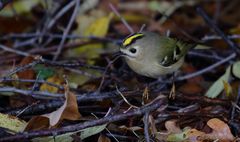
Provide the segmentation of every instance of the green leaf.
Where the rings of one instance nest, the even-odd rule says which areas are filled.
[[[39,80],[44,79],[45,79],[50,77],[54,75],[55,73],[55,71],[51,68],[46,67],[43,65],[36,65],[34,68],[34,69],[37,73],[38,75],[38,79],[41,79]]]
[[[181,132],[183,133],[173,134],[168,135],[167,140],[167,141],[172,142],[179,142],[183,141],[187,139],[187,132],[190,130],[186,130],[186,131]]]
[[[193,48],[196,49],[211,49],[212,47],[200,44],[198,44]]]
[[[74,132],[72,133],[68,133],[56,136],[42,137],[33,139],[32,141],[35,142],[72,142],[73,140],[74,139],[70,136],[76,133],[78,132]]]
[[[105,125],[96,126],[87,128],[82,130],[81,133],[80,137],[81,139],[82,140],[86,138],[99,133],[105,129],[107,125],[108,124],[103,124]]]
[[[228,81],[230,77],[230,66],[229,66],[224,74],[225,75],[223,75],[215,82],[214,83],[208,90],[205,95],[206,96],[211,98],[215,98],[216,97],[222,92],[224,88],[224,84],[223,81],[228,82]]]
[[[24,121],[17,118],[17,117],[6,114],[4,114],[0,113],[0,127],[6,128],[16,132],[22,132],[26,126],[27,123]]]
[[[17,1],[13,1],[12,7],[10,6],[5,7],[1,12],[0,15],[3,16],[8,17],[12,17],[16,15],[17,14],[15,13],[20,14],[31,12],[29,11],[35,6],[39,4],[41,0],[19,0]],[[14,7],[14,11],[13,9]]]
[[[99,133],[105,129],[107,125],[108,124],[105,124],[103,125],[91,127],[78,131],[73,132],[60,135],[53,137],[53,136],[38,138],[33,139],[32,141],[35,142],[72,142],[73,140],[74,139],[70,136],[79,132],[81,132],[80,139],[81,137],[81,141],[82,140],[86,138]]]
[[[232,72],[234,76],[235,77],[240,78],[240,61],[238,61],[234,63],[232,68]]]

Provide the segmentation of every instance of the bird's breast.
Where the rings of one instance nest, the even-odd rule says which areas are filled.
[[[127,58],[125,58],[128,65],[133,71],[141,75],[153,78],[159,78],[160,76],[172,73],[179,69],[183,63],[184,59],[181,59],[176,63],[168,67],[164,67],[159,64],[160,63],[154,62],[148,62],[150,61],[144,62],[140,62],[136,60]]]

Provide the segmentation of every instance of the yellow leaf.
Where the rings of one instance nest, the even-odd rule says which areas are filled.
[[[227,97],[230,97],[232,93],[232,89],[231,85],[227,82],[223,80],[224,91],[225,91]]]
[[[58,88],[57,88],[53,86],[48,85],[48,84],[45,83],[41,85],[40,88],[41,91],[45,91],[53,93],[57,93],[58,92]],[[61,79],[56,76],[54,76],[49,78],[45,81],[52,83],[57,84],[55,85],[60,85],[62,81]]]
[[[0,113],[0,127],[6,128],[16,132],[22,132],[24,129],[27,123],[25,121],[21,120],[14,116],[9,115]]]
[[[18,0],[20,1],[16,1],[12,2],[12,6],[9,6],[11,5],[5,7],[1,12],[0,15],[3,16],[7,17],[11,17],[16,15],[16,13],[20,15],[20,14],[29,13],[30,13],[30,10],[35,6],[39,4],[41,0]],[[14,11],[13,9],[14,7]],[[25,15],[26,17],[26,14]]]
[[[113,15],[113,13],[111,13],[107,16],[102,16],[98,18],[97,18],[88,25],[90,26],[85,27],[85,29],[82,35],[86,37],[92,36],[99,37],[105,37],[108,31],[109,27],[110,20],[112,19]],[[103,51],[104,53],[103,46],[101,43],[92,43],[90,44],[84,45],[76,48],[72,50],[67,51],[65,55],[66,57],[70,56],[71,57],[76,57],[80,56],[84,58],[90,59],[88,62],[89,64],[91,59],[95,58],[99,57],[99,53],[100,55]]]
[[[233,34],[240,34],[240,25],[237,26],[237,27],[230,29],[230,33]],[[240,43],[240,39],[235,39],[236,42]]]
[[[113,15],[113,13],[111,13],[107,16],[101,17],[97,19],[92,23],[90,25],[84,32],[83,35],[86,36],[91,36],[104,37],[107,33],[109,26],[110,20],[112,19]]]

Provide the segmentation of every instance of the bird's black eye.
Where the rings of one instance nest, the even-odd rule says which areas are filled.
[[[131,48],[128,50],[132,53],[136,53],[137,50],[135,48]]]

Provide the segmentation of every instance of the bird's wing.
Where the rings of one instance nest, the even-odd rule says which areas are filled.
[[[178,40],[167,37],[161,37],[161,44],[159,44],[161,49],[162,50],[159,50],[160,53],[158,54],[160,61],[159,59],[159,64],[166,67],[171,65],[177,62],[186,55],[188,50],[193,46],[190,44],[185,43]]]

